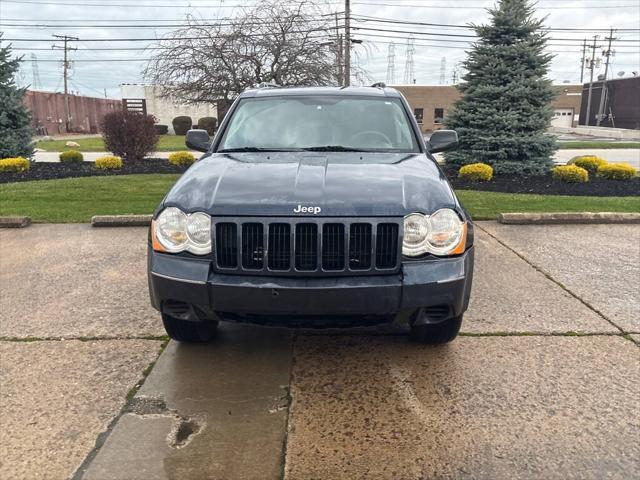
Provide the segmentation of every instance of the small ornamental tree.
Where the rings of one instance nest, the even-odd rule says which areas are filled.
[[[33,153],[31,119],[30,114],[22,100],[26,89],[18,88],[15,83],[15,75],[19,67],[21,58],[11,58],[11,46],[2,47],[2,32],[0,32],[0,159],[14,157],[30,157]]]
[[[497,6],[490,9],[491,19],[489,25],[474,26],[478,38],[463,65],[467,72],[459,86],[462,96],[445,122],[448,127],[457,130],[460,142],[458,151],[446,153],[446,162],[457,166],[480,162],[492,165],[496,174],[542,175],[548,172],[553,165],[552,156],[556,148],[554,137],[546,134],[552,115],[550,103],[554,96],[551,81],[545,77],[553,55],[545,53],[546,34],[540,30],[544,21],[533,18],[533,8],[527,0],[500,0]]]
[[[140,113],[122,110],[119,110],[106,114],[103,118],[101,127],[103,134],[104,143],[107,150],[122,158],[125,163],[128,163],[140,160],[155,150],[158,140],[158,135],[155,125],[155,118],[151,115],[144,115]]]

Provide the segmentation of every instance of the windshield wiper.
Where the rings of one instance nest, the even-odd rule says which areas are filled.
[[[302,151],[302,149],[296,148],[263,148],[259,147],[245,146],[247,147],[242,147],[223,149],[217,151],[217,153],[247,152],[281,152]]]
[[[354,148],[337,145],[329,145],[325,146],[318,146],[312,147],[304,148],[302,149],[306,151],[329,152],[364,152],[369,150],[367,150]]]

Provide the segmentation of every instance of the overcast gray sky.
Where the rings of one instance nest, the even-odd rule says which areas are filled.
[[[208,19],[232,17],[240,12],[242,6],[256,4],[256,0],[0,0],[0,29],[13,45],[16,53],[25,56],[20,80],[23,85],[34,85],[34,58],[39,72],[39,89],[53,91],[62,90],[62,50],[51,50],[51,44],[62,45],[60,41],[54,42],[53,34],[74,36],[82,40],[71,44],[79,49],[69,54],[73,62],[70,89],[92,96],[103,95],[119,99],[121,83],[142,83],[141,71],[151,52],[138,50],[149,45],[151,41],[87,41],[91,39],[116,39],[157,38],[172,29],[165,27],[143,28],[131,25],[178,24],[189,13]],[[579,83],[583,39],[599,35],[597,46],[603,46],[609,27],[618,29],[613,47],[616,53],[612,58],[612,75],[617,76],[618,72],[640,71],[640,0],[537,0],[537,13],[539,17],[547,16],[546,26],[555,29],[582,29],[551,32],[550,50],[556,55],[549,75],[557,84],[565,81]],[[450,83],[455,63],[462,61],[469,46],[465,37],[424,35],[433,34],[472,35],[472,31],[461,28],[435,27],[354,20],[354,27],[365,27],[374,30],[354,30],[353,37],[364,41],[354,48],[356,60],[375,80],[386,81],[388,45],[392,40],[395,44],[395,82],[403,84],[408,31],[416,31],[414,59],[416,84],[439,84],[442,58],[446,58],[445,83]],[[365,16],[404,21],[456,25],[485,22],[488,17],[485,8],[495,3],[489,0],[352,0],[353,17]],[[344,1],[326,0],[324,12],[343,12]],[[603,63],[596,75],[605,71]],[[601,55],[602,47],[597,49],[597,58]],[[29,39],[42,41],[21,41],[17,39]],[[378,29],[401,32],[383,32]]]

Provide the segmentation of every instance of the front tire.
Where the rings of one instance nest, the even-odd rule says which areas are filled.
[[[174,340],[186,343],[203,343],[211,341],[215,336],[217,329],[218,321],[188,321],[175,318],[162,313],[162,319],[165,330],[169,337]]]
[[[431,324],[411,325],[410,336],[411,340],[420,343],[434,345],[447,343],[455,339],[459,332],[462,322],[463,316],[461,315],[436,324]]]

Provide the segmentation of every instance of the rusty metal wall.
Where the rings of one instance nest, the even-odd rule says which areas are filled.
[[[70,131],[65,132],[64,103],[64,95],[60,93],[33,91],[28,90],[25,94],[23,101],[32,114],[32,125],[40,135],[53,135],[67,133],[98,133],[101,118],[107,113],[122,108],[121,100],[117,100],[73,95],[69,95]]]

